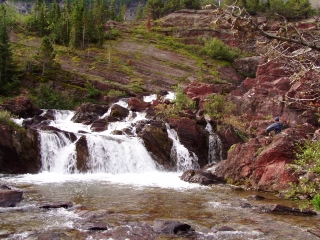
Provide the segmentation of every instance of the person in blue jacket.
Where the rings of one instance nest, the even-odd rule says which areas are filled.
[[[279,117],[275,117],[274,119],[274,123],[270,125],[266,128],[267,133],[269,133],[273,131],[276,133],[274,134],[278,134],[281,133],[281,132],[284,127],[284,126],[280,121]]]

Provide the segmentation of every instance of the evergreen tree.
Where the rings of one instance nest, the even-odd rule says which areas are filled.
[[[55,58],[55,52],[51,41],[49,37],[48,36],[44,36],[42,40],[41,45],[35,58],[41,65],[42,67],[42,77],[44,74],[46,69],[49,67],[53,66],[55,62],[54,60]]]
[[[47,13],[48,17],[47,23],[48,21],[48,26],[47,28],[50,32],[50,38],[55,42],[61,43],[61,39],[60,39],[62,34],[61,33],[62,28],[61,19],[61,11],[59,6],[56,1],[57,0],[54,0],[51,10]]]
[[[7,20],[6,11],[3,5],[1,5],[0,8],[0,91],[1,93],[5,93],[6,86],[12,82],[13,72],[13,68],[12,53],[10,48],[8,32],[7,31]]]
[[[138,20],[143,18],[143,9],[140,3],[139,3],[136,11],[135,20]]]
[[[84,2],[80,0],[78,0],[74,2],[72,9],[71,17],[70,21],[71,19],[70,44],[71,46],[77,48],[81,46],[83,42],[83,34],[85,30],[84,27],[84,22],[85,22],[83,18],[85,9]]]
[[[164,9],[164,4],[163,0],[148,0],[148,1],[146,5],[147,11],[151,13],[152,19],[158,19],[158,18],[162,17]]]
[[[191,9],[201,9],[201,4],[200,0],[182,0],[182,4],[184,8]]]

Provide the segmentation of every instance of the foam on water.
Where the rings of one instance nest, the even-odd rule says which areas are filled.
[[[175,172],[167,172],[153,171],[141,173],[129,173],[117,174],[105,173],[71,174],[57,173],[45,171],[38,174],[29,174],[21,175],[12,179],[9,177],[5,180],[9,182],[11,181],[17,183],[17,182],[22,183],[43,184],[52,183],[75,182],[90,182],[94,181],[98,183],[109,183],[122,185],[122,184],[135,186],[138,187],[155,187],[173,189],[193,189],[206,188],[205,186],[201,186],[198,184],[191,184],[187,182],[182,181],[180,178],[181,173]]]

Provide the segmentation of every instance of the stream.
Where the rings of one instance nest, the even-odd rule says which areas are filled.
[[[183,171],[192,168],[197,170],[196,156],[192,155],[179,143],[178,139],[173,139],[174,145],[174,152],[178,157],[178,172],[168,172],[160,170],[137,137],[121,135],[113,135],[112,131],[130,126],[136,121],[144,118],[144,114],[139,114],[135,117],[130,116],[124,121],[112,124],[107,131],[97,133],[91,132],[89,126],[74,123],[70,120],[75,112],[69,111],[57,111],[55,119],[50,125],[65,131],[72,132],[79,138],[85,134],[90,148],[90,156],[87,163],[91,170],[87,173],[80,173],[75,170],[75,144],[62,136],[46,131],[40,132],[41,146],[42,170],[39,174],[9,175],[0,174],[0,184],[24,191],[24,199],[13,208],[0,208],[0,239],[165,239],[306,239],[320,239],[308,230],[320,228],[319,216],[305,216],[269,213],[258,211],[254,208],[241,208],[241,203],[249,203],[255,206],[273,204],[280,204],[292,207],[298,207],[296,203],[278,198],[275,194],[250,191],[239,191],[239,188],[225,184],[206,186],[184,182],[179,177]],[[159,220],[171,220],[189,224],[195,232],[189,235],[169,234],[147,235],[148,231],[143,231]],[[67,208],[45,209],[41,208],[44,204],[59,203],[71,202],[73,207]],[[89,231],[87,226],[93,222],[106,225],[107,230]],[[250,195],[259,195],[266,198],[262,200],[247,200]],[[168,128],[168,135],[175,138],[175,133]],[[125,101],[120,103],[125,107]]]

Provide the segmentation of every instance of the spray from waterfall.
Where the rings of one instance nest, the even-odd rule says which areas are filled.
[[[218,135],[214,132],[212,127],[210,123],[208,121],[205,129],[209,134],[209,142],[208,159],[208,163],[216,163],[222,160],[222,144],[221,140]]]

